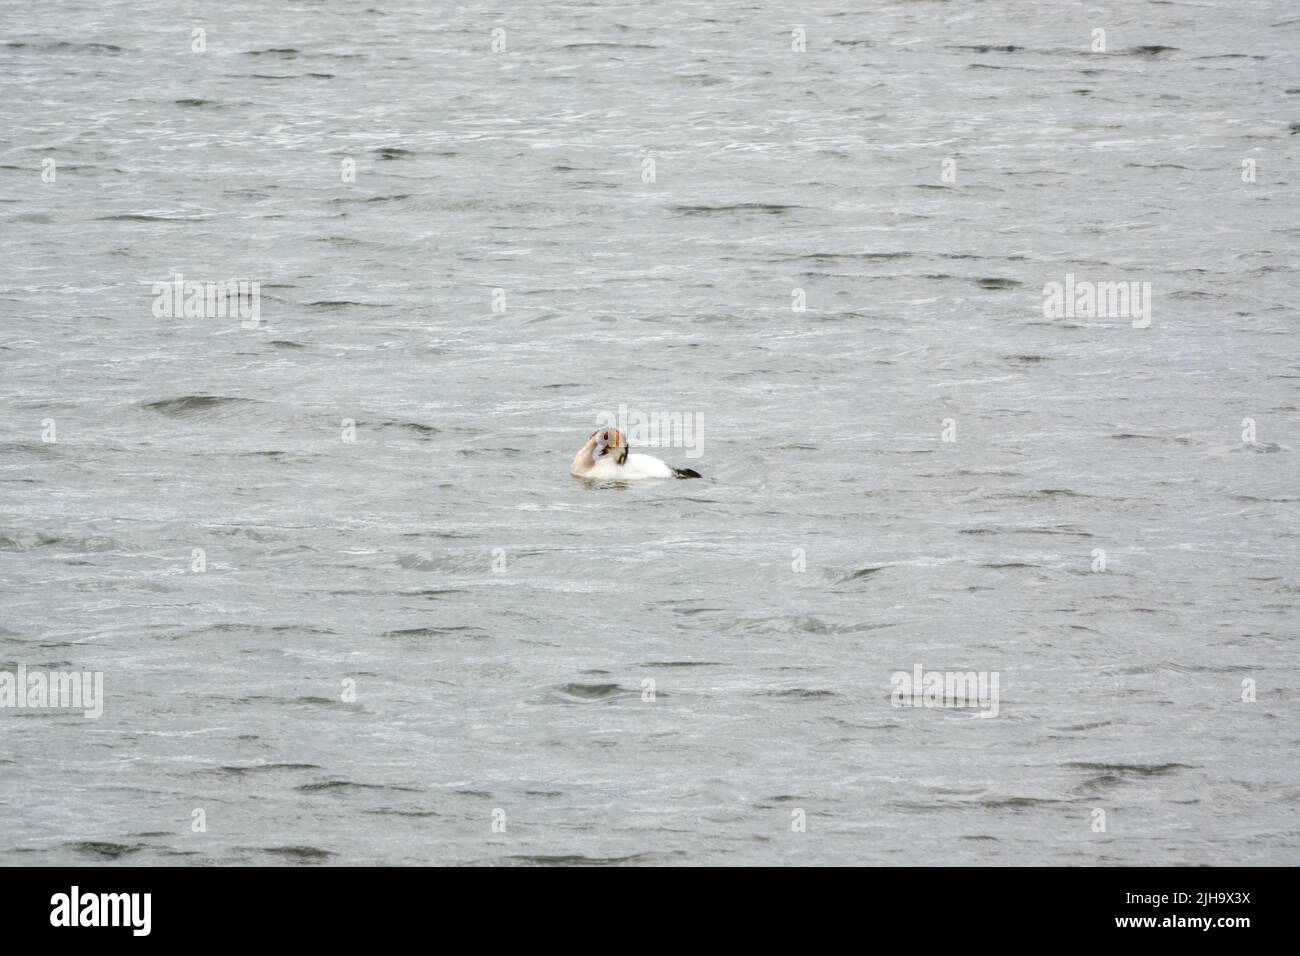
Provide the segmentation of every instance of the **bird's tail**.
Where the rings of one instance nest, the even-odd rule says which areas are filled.
[[[695,478],[701,478],[702,476],[697,472],[691,469],[681,469],[673,468],[676,477],[684,479]]]

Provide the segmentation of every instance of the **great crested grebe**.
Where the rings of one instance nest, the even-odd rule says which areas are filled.
[[[692,469],[680,469],[672,467],[655,457],[642,454],[630,454],[626,437],[613,427],[596,430],[571,462],[571,473],[578,477],[600,480],[635,480],[647,478],[701,478],[700,474]]]

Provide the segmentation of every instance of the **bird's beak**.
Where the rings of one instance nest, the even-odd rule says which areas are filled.
[[[611,454],[626,455],[626,447],[624,438],[618,431],[612,431],[611,438],[598,440],[592,454],[596,458],[601,458]]]

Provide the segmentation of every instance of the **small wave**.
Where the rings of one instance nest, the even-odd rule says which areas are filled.
[[[433,426],[427,424],[410,421],[391,420],[378,423],[379,427],[388,428],[394,428],[412,431],[423,436],[429,436],[438,433],[439,429]]]
[[[411,198],[412,194],[398,194],[364,197],[341,197],[330,200],[331,204],[348,204],[355,203],[372,204],[401,201]]]
[[[111,537],[102,535],[76,536],[55,535],[38,532],[0,532],[0,551],[25,552],[51,546],[61,546],[61,549],[73,553],[96,553],[119,552],[128,550],[125,546]]]
[[[146,403],[142,407],[148,410],[171,416],[179,416],[247,403],[254,403],[254,400],[235,397],[208,395],[189,395]]]
[[[714,206],[694,205],[677,205],[669,207],[670,211],[683,215],[692,216],[701,216],[750,212],[774,215],[780,215],[803,207],[792,205],[768,203],[739,203],[735,204]]]
[[[648,668],[682,668],[699,667],[730,666],[723,662],[697,661],[666,661],[664,662],[643,662],[640,666]]]
[[[1134,46],[1118,52],[1122,55],[1126,55],[1148,57],[1157,57],[1167,53],[1178,52],[1178,48],[1168,46],[1159,44]]]
[[[629,49],[652,50],[662,49],[662,47],[654,45],[637,43],[625,44],[611,42],[591,41],[581,41],[563,45],[562,49]]]
[[[622,697],[639,696],[639,691],[616,684],[610,683],[583,683],[572,682],[560,685],[556,689],[559,694],[568,699],[589,702],[611,701]],[[666,696],[659,692],[656,696]]]
[[[996,809],[1022,810],[1054,805],[1067,802],[1059,799],[1013,796],[1011,797],[984,797],[978,801],[981,806]]]
[[[178,217],[160,216],[148,214],[131,214],[115,214],[106,216],[96,217],[96,221],[143,222],[206,222],[209,217],[200,216],[192,217]]]
[[[1042,489],[1022,492],[1013,492],[991,495],[987,496],[995,499],[1030,500],[1052,500],[1058,498],[1091,498],[1091,496],[1065,489]]]
[[[122,844],[113,842],[93,841],[80,841],[64,844],[64,846],[77,852],[100,859],[117,859],[130,854],[138,852],[147,846],[143,844]]]
[[[0,455],[9,460],[20,455],[40,459],[51,459],[60,455],[59,444],[51,442],[0,442]],[[33,482],[37,479],[32,478],[28,479],[10,479],[16,481],[22,480]]]
[[[621,866],[647,862],[656,858],[659,854],[649,853],[643,853],[620,857],[599,857],[580,855],[514,855],[505,858],[522,865],[543,866]]]
[[[997,526],[982,528],[963,528],[958,533],[972,535],[990,535],[1005,534],[1009,535],[1028,534],[1057,535],[1088,538],[1094,537],[1092,533],[1068,526],[1058,526],[1054,527],[1042,526],[1020,527]]]
[[[889,565],[882,565],[858,569],[835,583],[840,584],[862,579],[886,569]]]
[[[362,783],[345,780],[330,780],[303,784],[294,789],[305,793],[328,792],[348,792],[356,790],[370,790],[408,792],[422,792],[417,788],[404,786]]]
[[[114,55],[126,52],[124,48],[113,44],[94,42],[76,43],[65,41],[61,41],[42,43],[29,43],[21,41],[12,41],[5,44],[6,48],[17,49],[27,48],[44,52],[71,52]]]
[[[302,863],[313,863],[322,862],[334,856],[333,852],[312,846],[300,845],[258,848],[260,852],[291,861]]]
[[[1004,45],[981,45],[958,45],[946,47],[949,49],[968,52],[980,53],[982,54],[992,52],[1010,53],[1023,52],[1026,48],[1019,46],[1010,44]]]
[[[250,774],[290,771],[317,770],[321,769],[318,765],[305,763],[275,763],[244,766],[226,766],[201,770],[196,772],[203,774],[214,774],[234,776],[244,776]]]
[[[1146,777],[1167,775],[1183,769],[1196,769],[1194,766],[1175,762],[1156,764],[1132,764],[1093,762],[1070,762],[1064,765],[1071,768],[1107,774],[1115,774],[1121,776],[1131,776]]]
[[[321,310],[335,310],[349,308],[390,308],[391,305],[384,303],[367,303],[349,300],[320,300],[302,304],[307,308]]]
[[[455,625],[457,626],[411,628],[387,631],[381,635],[386,638],[400,638],[405,639],[427,637],[438,637],[454,635],[471,635],[475,637],[485,637],[490,636],[482,628],[466,625]]]
[[[794,256],[795,259],[809,259],[817,261],[835,261],[839,260],[854,261],[891,261],[912,258],[915,254],[905,251],[888,252],[831,253],[818,252]]]

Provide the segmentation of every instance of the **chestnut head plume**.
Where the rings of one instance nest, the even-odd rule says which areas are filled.
[[[595,440],[595,457],[599,458],[608,455],[614,456],[617,464],[624,465],[630,450],[625,436],[616,429],[607,427],[594,432],[591,438]]]

